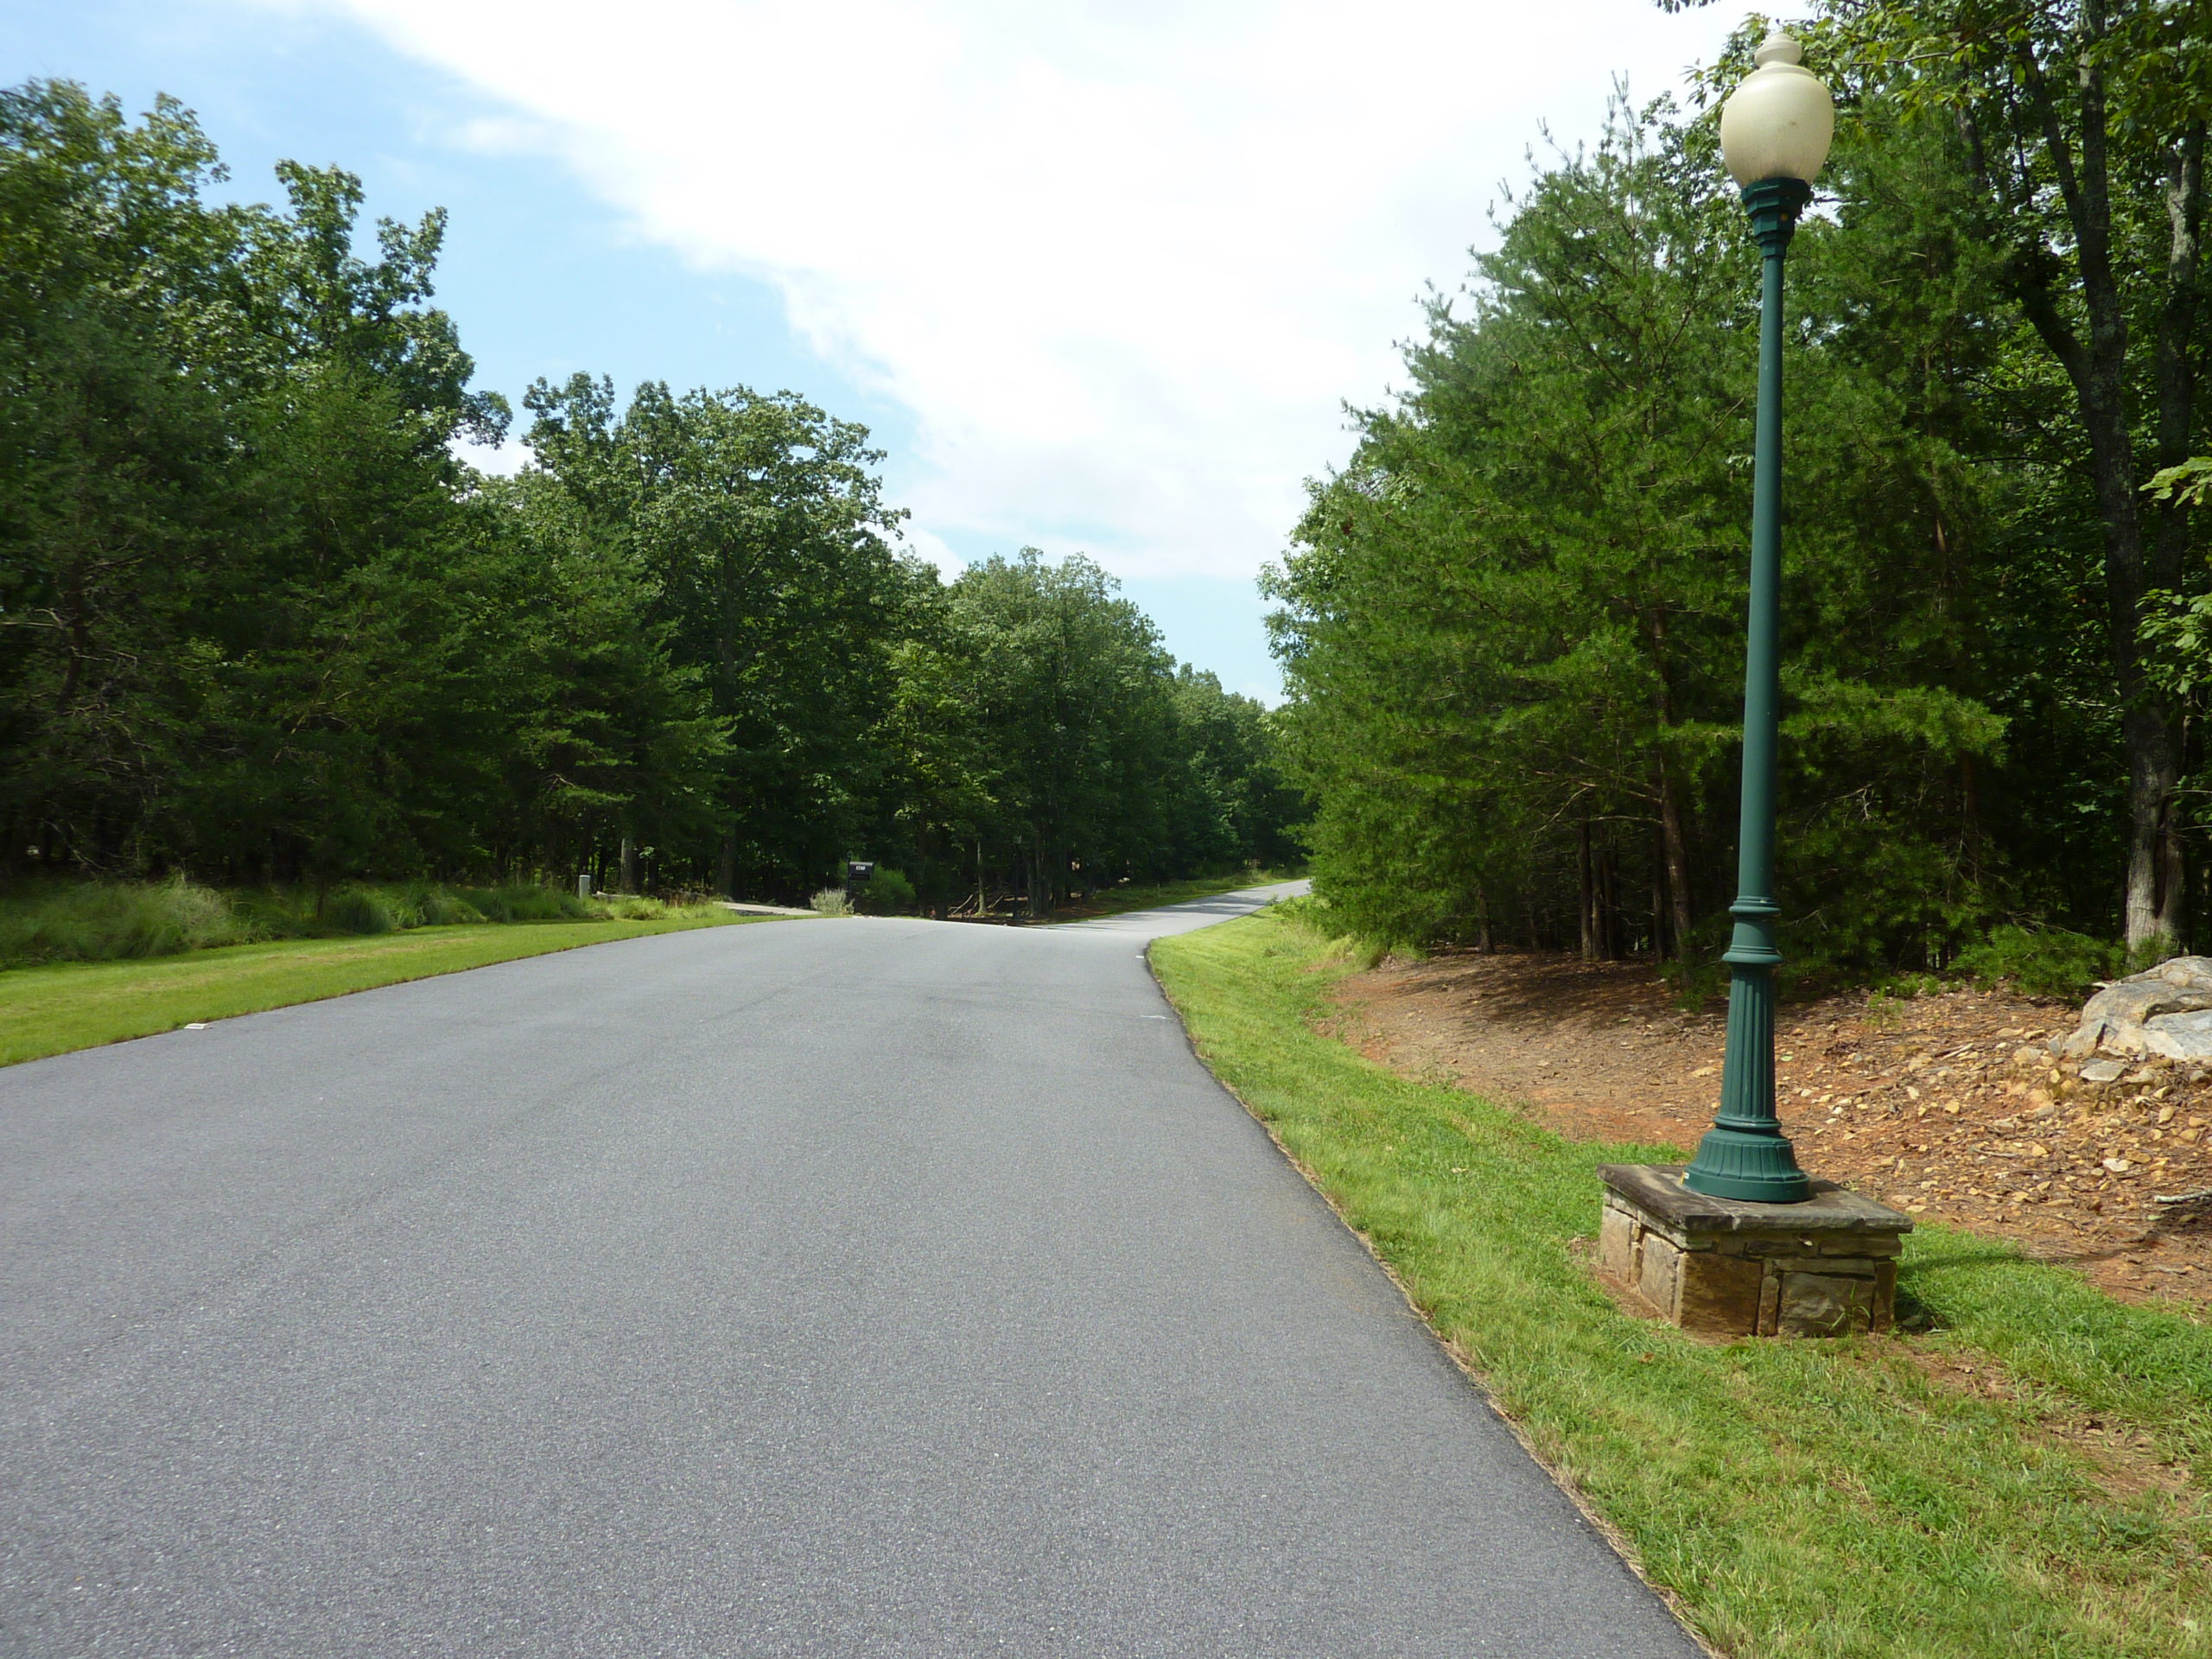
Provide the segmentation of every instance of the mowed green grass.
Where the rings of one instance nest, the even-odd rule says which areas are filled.
[[[295,940],[233,946],[143,960],[57,964],[0,971],[0,1065],[18,1062],[234,1016],[536,955],[637,937],[767,919],[732,917],[442,926],[358,938]]]
[[[2113,1302],[2065,1268],[2024,1262],[2003,1247],[1930,1228],[1913,1236],[1901,1281],[1907,1334],[1833,1341],[1700,1343],[1617,1306],[1585,1267],[1599,1217],[1598,1163],[1671,1159],[1676,1149],[1574,1143],[1465,1092],[1402,1080],[1314,1029],[1327,986],[1351,966],[1298,922],[1272,912],[1156,943],[1153,963],[1205,1060],[1272,1130],[1382,1259],[1541,1456],[1624,1541],[1641,1569],[1732,1659],[2011,1659],[2212,1655],[2212,1328],[2183,1314]]]

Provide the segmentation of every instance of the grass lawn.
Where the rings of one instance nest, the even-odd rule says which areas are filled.
[[[727,917],[428,927],[365,938],[295,940],[225,947],[149,959],[57,964],[0,971],[0,1065],[178,1028],[187,1023],[216,1020],[575,947],[647,935],[765,918]]]
[[[1826,1341],[1703,1343],[1622,1310],[1585,1270],[1599,1212],[1598,1162],[1677,1160],[1678,1149],[1574,1143],[1472,1095],[1402,1079],[1313,1028],[1329,983],[1352,966],[1297,920],[1270,913],[1157,942],[1152,960],[1204,1058],[1272,1131],[1377,1253],[1507,1415],[1707,1638],[1734,1659],[2006,1659],[2212,1656],[2212,1328],[2183,1314],[2111,1300],[2072,1274],[1961,1233],[1924,1228],[1909,1238],[1899,1294],[1906,1335]]]
[[[1080,920],[1175,905],[1253,887],[1299,879],[1293,874],[1263,871],[1228,876],[1204,877],[1170,882],[1104,889],[1056,910],[1051,918],[1056,921]]]

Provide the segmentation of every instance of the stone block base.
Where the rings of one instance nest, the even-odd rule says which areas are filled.
[[[1811,1198],[1798,1204],[1771,1205],[1707,1197],[1682,1186],[1682,1166],[1600,1166],[1605,1191],[1599,1251],[1599,1267],[1685,1332],[1713,1336],[1767,1335],[1827,1337],[1890,1330],[1894,1321],[1897,1260],[1910,1217],[1830,1182],[1815,1180]]]

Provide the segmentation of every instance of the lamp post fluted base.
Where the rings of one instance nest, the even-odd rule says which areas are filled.
[[[1766,937],[1773,906],[1764,900],[1738,900],[1738,939],[1730,954],[1732,980],[1720,1109],[1681,1178],[1688,1189],[1710,1197],[1776,1204],[1800,1203],[1810,1195],[1811,1182],[1800,1167],[1775,1111],[1773,963],[1780,957]]]
[[[1683,1173],[1684,1185],[1706,1196],[1770,1204],[1793,1204],[1804,1201],[1811,1193],[1811,1182],[1796,1163],[1790,1142],[1778,1133],[1741,1130],[1716,1124],[1700,1140],[1693,1165]]]

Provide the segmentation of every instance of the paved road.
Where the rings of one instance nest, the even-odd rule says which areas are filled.
[[[1217,901],[1182,912],[1031,931],[887,920],[774,923],[624,942],[259,1015],[0,1071],[1,1651],[11,1656],[1693,1656],[1696,1650],[1496,1421],[1358,1247],[1193,1058],[1140,958],[1144,938],[1243,907]]]

